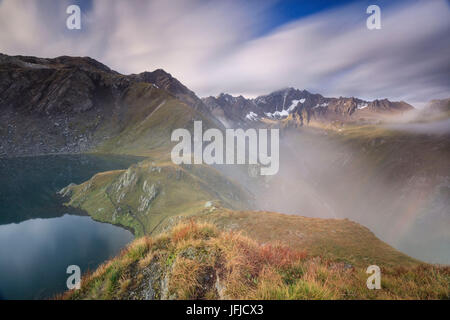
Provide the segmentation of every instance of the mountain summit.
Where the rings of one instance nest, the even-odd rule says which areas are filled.
[[[298,117],[301,125],[307,124],[312,120],[323,121],[327,122],[332,121],[377,121],[391,115],[396,115],[415,109],[406,102],[392,102],[387,99],[380,100],[368,101],[353,97],[326,98],[319,94],[314,94],[304,90],[300,90],[293,88],[286,88],[252,99],[247,99],[241,96],[235,97],[223,93],[216,97],[211,96],[203,99],[203,101],[218,118],[224,123],[237,122],[237,124],[264,119],[281,120],[293,115]]]
[[[166,132],[170,140],[171,126],[182,127],[194,118],[199,119],[205,117],[211,122],[215,121],[204,104],[196,95],[168,73],[160,69],[139,74],[123,75],[88,57],[61,57],[49,59],[21,56],[9,56],[0,54],[0,156],[12,156],[57,153],[79,153],[101,148],[106,145],[119,149],[127,140],[146,139],[141,145],[147,149],[152,145],[166,144],[170,141],[159,140],[153,135],[148,139],[151,129],[158,126],[160,132]],[[150,121],[161,116],[165,121]],[[214,126],[221,126],[217,121]]]

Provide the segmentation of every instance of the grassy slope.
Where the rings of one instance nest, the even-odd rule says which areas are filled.
[[[308,255],[304,247],[295,247],[270,243],[262,244],[238,233],[221,231],[212,224],[190,222],[177,225],[171,231],[154,238],[144,237],[135,241],[117,257],[105,263],[94,272],[83,277],[81,290],[67,292],[59,297],[65,299],[255,299],[449,299],[450,268],[425,265],[419,265],[408,267],[382,267],[382,290],[367,290],[366,285],[367,275],[364,268],[348,266],[344,263],[323,257]]]
[[[143,83],[134,84],[127,92],[123,102],[128,108],[124,117],[117,121],[117,126],[121,128],[120,132],[112,136],[94,150],[92,152],[101,153],[106,153],[123,154],[154,157],[160,157],[169,160],[171,147],[175,144],[170,141],[172,131],[179,128],[185,128],[193,132],[193,120],[201,120],[203,124],[204,130],[216,126],[211,120],[189,106],[162,90],[154,88],[151,84]]]
[[[123,103],[129,107],[112,119],[107,128],[98,128],[96,135],[108,138],[92,152],[99,154],[122,154],[148,157],[148,160],[128,169],[100,173],[81,185],[67,187],[63,192],[66,196],[70,195],[67,205],[81,209],[89,213],[94,219],[119,225],[132,229],[136,235],[150,234],[158,229],[159,224],[166,219],[179,214],[188,215],[205,206],[206,201],[219,202],[230,208],[245,208],[251,196],[236,184],[222,176],[218,171],[208,166],[176,166],[170,160],[170,152],[174,143],[170,142],[171,133],[178,128],[185,128],[193,132],[193,120],[202,120],[203,130],[217,126],[207,117],[167,93],[147,83],[137,83],[130,87],[123,96]],[[118,128],[116,133],[111,134],[109,127]]]
[[[224,177],[216,170],[208,166],[178,166],[168,162],[156,164],[150,160],[146,160],[125,170],[119,170],[97,174],[91,179],[83,184],[70,186],[62,191],[71,197],[67,205],[81,209],[87,212],[95,219],[127,227],[134,230],[135,235],[151,234],[158,231],[160,224],[171,217],[179,215],[190,215],[204,208],[207,202],[221,204],[229,208],[243,209],[250,200],[250,196],[237,185]]]
[[[133,130],[98,150],[102,152],[130,153],[148,156],[156,161],[148,160],[127,170],[102,173],[83,184],[65,189],[71,197],[68,204],[85,210],[96,219],[132,228],[137,235],[160,234],[156,239],[140,238],[118,257],[106,263],[91,275],[84,276],[83,290],[66,294],[65,298],[123,298],[128,299],[157,298],[291,298],[295,299],[346,298],[449,298],[449,268],[439,268],[423,264],[401,253],[379,240],[367,229],[351,221],[316,219],[265,212],[240,211],[250,198],[244,191],[208,166],[178,167],[167,161],[167,145],[159,138],[152,139],[152,129],[163,121],[170,124],[172,113],[169,108],[156,110],[149,118],[142,120],[141,125],[144,129],[135,136]],[[386,131],[379,132],[377,128],[348,128],[345,133],[333,137],[359,148],[368,147],[368,152],[384,145],[377,139],[386,135]],[[372,263],[382,267],[383,291],[369,291],[365,286],[365,268]],[[187,217],[212,224],[196,226],[181,226],[169,231],[179,221]],[[374,152],[373,163],[380,166],[394,149]],[[147,133],[151,142],[145,148],[141,148],[143,141],[133,144]],[[157,188],[157,195],[153,198],[145,185]],[[147,196],[150,204],[144,211],[139,209]],[[206,201],[212,201],[213,207],[205,208]],[[181,239],[179,233],[182,228],[187,229]],[[228,231],[242,231],[242,237]],[[174,127],[184,124],[173,122]],[[404,143],[401,136],[397,142]],[[399,147],[395,143],[391,148]]]
[[[359,266],[367,266],[373,264],[381,266],[391,266],[396,265],[409,266],[418,265],[418,261],[403,254],[380,240],[368,229],[352,221],[345,219],[327,219],[313,218],[269,212],[241,211],[237,212],[221,208],[213,213],[199,216],[200,220],[212,223],[223,229],[243,232],[247,236],[262,243],[273,242],[281,242],[293,248],[303,249],[313,256],[321,256],[326,258]]]

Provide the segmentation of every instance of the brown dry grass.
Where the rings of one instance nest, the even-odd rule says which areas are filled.
[[[167,279],[167,289],[161,283],[160,290],[154,298],[187,299],[449,299],[450,268],[419,264],[415,266],[389,267],[382,267],[382,290],[367,290],[366,285],[367,276],[365,269],[323,257],[307,255],[305,251],[293,248],[281,243],[260,243],[238,232],[222,231],[212,224],[189,221],[175,226],[171,231],[154,238],[144,237],[135,241],[116,258],[104,264],[93,273],[86,275],[83,279],[81,290],[68,292],[57,298],[70,299],[126,299],[139,297],[130,295],[131,291],[138,292],[145,281],[144,271],[153,266],[157,266],[161,272],[158,284]]]

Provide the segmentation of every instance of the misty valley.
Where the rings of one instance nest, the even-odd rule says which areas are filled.
[[[391,132],[387,135],[377,132],[380,128],[361,129],[366,131],[363,136],[355,137],[350,130],[345,129],[337,135],[327,134],[318,130],[303,129],[300,133],[288,134],[281,140],[280,155],[280,174],[268,179],[258,192],[257,201],[260,209],[325,218],[345,218],[356,221],[369,228],[379,238],[412,257],[428,262],[446,264],[450,263],[450,241],[449,234],[450,218],[447,211],[450,206],[449,154],[450,146],[446,135],[419,135],[415,133],[398,131]]]

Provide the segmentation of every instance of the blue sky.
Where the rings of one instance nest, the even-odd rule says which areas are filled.
[[[225,1],[201,0],[0,0],[0,52],[13,55],[29,55],[53,57],[61,55],[90,56],[125,74],[142,72],[162,68],[171,73],[200,96],[215,95],[224,92],[254,96],[289,86],[308,90],[330,96],[356,96],[365,99],[388,98],[394,100],[404,100],[418,105],[435,98],[450,97],[450,37],[449,0],[405,0],[389,1],[313,0],[229,0]],[[82,11],[82,31],[73,31],[66,28],[66,7],[71,4],[79,4]],[[371,4],[380,5],[382,29],[369,31],[366,26],[366,8]]]
[[[315,1],[307,0],[286,0],[275,2],[272,8],[272,16],[270,21],[268,19],[265,31],[269,31],[286,23],[294,21],[316,13],[352,3],[364,3],[368,1],[354,0],[314,0]],[[363,8],[364,4],[362,4]]]
[[[366,8],[371,4],[382,4],[383,6],[392,5],[392,1],[370,0],[275,0],[270,6],[270,16],[266,19],[261,31],[257,36],[259,36],[269,32],[287,23],[324,11],[350,4],[357,4],[362,8]],[[71,3],[79,5],[83,12],[87,13],[92,9],[94,0],[72,0]],[[402,0],[396,0],[400,2]]]
[[[365,1],[367,0],[275,0],[270,5],[270,15],[265,19],[264,24],[259,32],[254,36],[260,36],[270,32],[275,29],[285,24],[323,11],[350,4],[354,4],[358,3],[362,8],[366,8],[369,4],[376,4],[384,2],[379,0]],[[79,5],[85,15],[92,9],[94,0],[72,0],[71,3],[74,4]],[[384,1],[387,6],[389,2]]]

